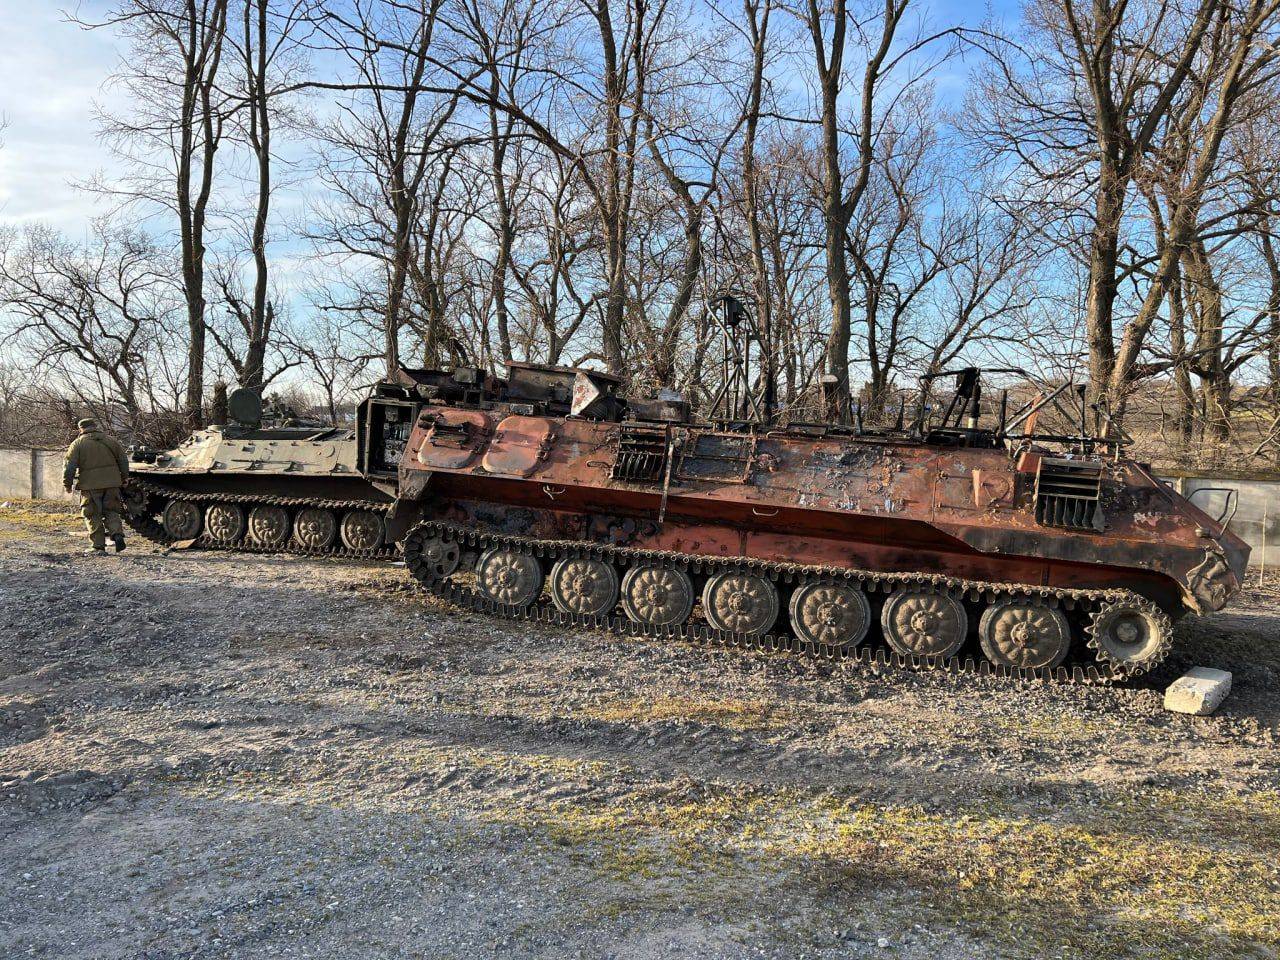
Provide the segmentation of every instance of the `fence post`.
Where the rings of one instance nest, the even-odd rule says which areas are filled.
[[[1270,498],[1269,496],[1264,499],[1264,510],[1261,533],[1262,539],[1262,545],[1259,582],[1259,587],[1263,586],[1266,570],[1269,512],[1269,504]]]
[[[38,450],[33,448],[29,451],[30,459],[29,475],[30,499],[37,499],[40,494],[40,481],[41,465]]]

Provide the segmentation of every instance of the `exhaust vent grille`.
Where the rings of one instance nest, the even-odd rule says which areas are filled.
[[[612,479],[627,482],[660,482],[664,476],[668,451],[667,431],[665,427],[626,423],[621,426],[618,437],[618,452],[610,474]]]
[[[1102,464],[1053,458],[1042,458],[1037,472],[1035,496],[1037,522],[1043,525],[1076,529],[1101,531],[1104,526],[1100,499],[1102,472]]]

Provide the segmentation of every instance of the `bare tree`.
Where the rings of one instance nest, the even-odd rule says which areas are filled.
[[[843,420],[850,416],[849,364],[851,335],[850,275],[846,251],[846,233],[868,187],[879,146],[880,125],[887,108],[880,103],[892,73],[905,63],[917,79],[933,67],[911,62],[927,45],[954,34],[953,29],[926,36],[915,36],[906,44],[897,42],[911,0],[888,0],[861,19],[844,0],[834,0],[829,9],[817,0],[805,0],[798,12],[809,35],[818,89],[818,115],[820,122],[821,203],[824,226],[828,289],[832,313],[825,360],[826,374],[834,379],[835,414]],[[852,94],[855,103],[852,124],[845,124],[845,92],[850,83],[845,59],[850,53],[850,34],[865,41],[865,64]],[[892,97],[913,83],[910,77],[898,80],[899,90],[889,91]]]
[[[1001,48],[983,85],[979,126],[988,143],[1020,166],[1030,212],[1040,215],[1046,228],[1061,227],[1064,248],[1079,248],[1087,266],[1087,295],[1084,311],[1093,393],[1120,406],[1142,368],[1138,362],[1151,330],[1198,234],[1206,228],[1199,217],[1206,193],[1218,179],[1222,141],[1239,118],[1238,109],[1256,87],[1269,81],[1275,55],[1276,3],[1262,0],[1235,7],[1219,0],[1119,2],[1097,0],[1087,9],[1071,0],[1035,0],[1027,6],[1027,36],[1016,57]],[[1152,157],[1177,184],[1167,195],[1158,256],[1134,252],[1152,227],[1138,193],[1151,171]],[[1143,280],[1136,308],[1116,336],[1121,287],[1126,280]]]
[[[4,317],[0,345],[24,357],[40,381],[77,400],[80,405],[106,415],[120,409],[133,433],[143,433],[153,415],[172,406],[181,390],[173,351],[184,305],[181,288],[173,279],[172,263],[146,235],[99,222],[84,246],[73,245],[47,227],[36,226],[0,237],[0,316]]]
[[[410,281],[413,233],[418,214],[423,184],[433,159],[452,146],[442,143],[459,100],[432,83],[435,60],[433,46],[444,0],[356,0],[349,9],[320,8],[316,27],[347,60],[354,72],[353,78],[319,86],[351,92],[340,108],[345,118],[316,132],[330,148],[322,173],[331,188],[343,199],[343,210],[316,237],[325,245],[379,260],[386,275],[385,297],[381,313],[385,368],[393,376],[400,362],[400,332],[406,320],[406,295]]]
[[[235,54],[229,69],[228,96],[232,106],[230,134],[248,151],[252,194],[247,224],[242,227],[252,266],[252,281],[247,295],[240,287],[238,256],[228,256],[214,269],[215,281],[223,305],[236,322],[235,337],[220,336],[213,322],[215,343],[227,353],[241,387],[261,391],[267,378],[265,367],[278,307],[270,298],[270,267],[267,249],[277,166],[274,131],[281,122],[292,123],[287,98],[280,91],[293,85],[303,66],[300,50],[306,38],[308,0],[233,0],[235,28],[228,31],[227,47]]]
[[[370,328],[351,314],[319,309],[308,323],[301,325],[288,325],[283,329],[281,338],[290,355],[298,360],[305,383],[317,389],[321,395],[329,423],[339,424],[343,408],[359,399],[367,389],[370,380],[376,379],[378,363],[382,356],[381,336],[376,340],[369,337]]]
[[[216,156],[222,144],[227,117],[233,107],[219,85],[227,30],[228,0],[120,0],[104,20],[83,25],[120,31],[130,45],[116,78],[130,95],[131,110],[125,115],[101,117],[103,133],[116,150],[134,166],[131,178],[110,184],[97,183],[96,188],[129,201],[159,204],[177,215],[188,332],[185,410],[191,424],[200,424],[203,414],[206,311],[205,264],[210,199],[213,195]]]

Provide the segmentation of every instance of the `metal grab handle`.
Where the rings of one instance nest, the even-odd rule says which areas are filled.
[[[763,511],[757,507],[753,507],[752,512],[755,516],[764,517],[776,517],[780,511],[776,508],[771,511]]]
[[[1238,510],[1239,494],[1235,488],[1219,487],[1199,487],[1185,498],[1191,503],[1201,509],[1207,514],[1208,510],[1197,503],[1195,498],[1200,494],[1225,493],[1227,498],[1223,508],[1214,522],[1218,524],[1225,532]]]
[[[554,500],[557,496],[561,495],[566,491],[566,487],[554,487],[545,484],[541,487],[543,491],[549,498]]]

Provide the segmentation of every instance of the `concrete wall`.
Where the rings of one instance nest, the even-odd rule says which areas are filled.
[[[33,464],[33,450],[0,449],[0,498],[17,497],[28,497],[32,496]]]
[[[1230,524],[1230,530],[1252,546],[1251,564],[1260,565],[1265,561],[1268,566],[1280,566],[1280,480],[1232,479],[1187,475],[1167,478],[1168,482],[1212,516],[1217,516],[1228,506],[1226,493],[1208,491],[1198,496],[1194,492],[1208,488],[1225,488],[1237,492],[1238,503],[1235,514]]]
[[[65,451],[55,451],[41,450],[35,452],[37,456],[37,498],[63,500],[79,502],[79,495],[74,492],[68,493],[63,489],[62,480]]]
[[[76,501],[75,493],[67,494],[62,487],[63,452],[59,451],[0,448],[0,499],[11,498],[31,498]]]

